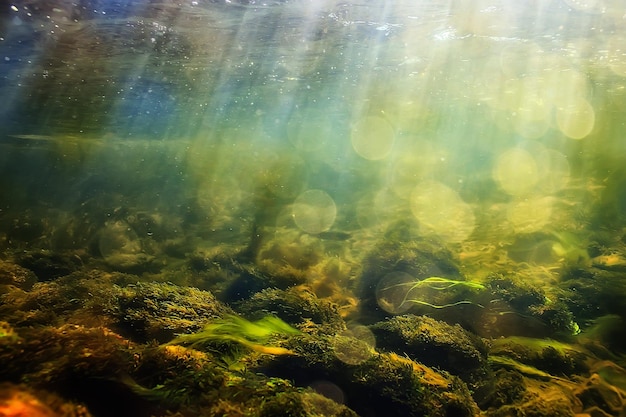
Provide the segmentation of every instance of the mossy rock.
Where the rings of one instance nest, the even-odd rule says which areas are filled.
[[[391,417],[422,416],[438,417],[451,416],[474,416],[478,414],[478,408],[465,384],[458,378],[443,371],[438,371],[394,353],[378,353],[361,340],[339,335],[327,336],[302,334],[289,339],[285,345],[296,354],[260,362],[257,366],[268,374],[295,381],[297,385],[306,386],[316,381],[326,381],[335,385],[342,391],[346,405],[360,415],[383,415]]]
[[[424,316],[404,315],[395,317],[369,326],[376,338],[377,347],[396,352],[402,352],[415,361],[437,369],[441,369],[459,377],[466,382],[474,394],[474,398],[480,403],[486,400],[493,390],[494,376],[489,367],[487,360],[487,347],[483,340],[465,330],[458,325],[452,325]]]
[[[137,276],[118,273],[108,273],[97,271],[87,271],[85,272],[76,272],[53,281],[43,282],[38,282],[26,291],[14,288],[3,295],[3,303],[0,307],[0,311],[7,320],[17,327],[42,326],[69,323],[103,326],[109,326],[112,322],[111,314],[116,308],[117,298],[120,294],[120,288],[117,284],[137,280]]]
[[[30,270],[12,262],[0,261],[0,286],[11,286],[26,290],[30,289],[37,281],[37,276]]]
[[[250,319],[259,319],[268,314],[272,314],[293,325],[306,325],[313,324],[318,326],[319,331],[331,334],[345,329],[345,324],[336,305],[327,300],[318,298],[310,291],[303,287],[294,287],[286,290],[274,289],[267,289],[255,294],[249,299],[237,304],[236,309]]]
[[[356,413],[348,408],[322,396],[313,392],[284,392],[267,399],[263,404],[258,414],[259,417],[274,417],[278,416],[285,417],[311,417],[321,415],[329,417],[357,417]]]
[[[567,337],[577,334],[580,330],[574,315],[570,310],[566,302],[568,295],[566,291],[558,289],[553,290],[549,297],[545,294],[542,288],[523,281],[523,278],[512,275],[506,276],[499,274],[493,274],[488,277],[485,283],[490,298],[482,303],[490,307],[485,311],[489,316],[488,326],[478,326],[471,330],[484,337],[520,336],[539,337],[554,337],[558,335],[562,337]]]
[[[47,281],[56,279],[70,274],[78,270],[83,266],[83,262],[80,257],[71,252],[67,253],[61,253],[49,251],[30,251],[18,256],[17,261],[21,266],[33,271],[36,275],[39,281]]]
[[[122,288],[121,293],[118,297],[118,305],[116,313],[117,319],[116,327],[136,340],[143,341],[156,340],[160,342],[167,342],[177,333],[192,333],[201,329],[208,320],[221,317],[233,313],[231,309],[220,302],[210,292],[188,287],[182,287],[167,283],[145,283],[139,282]]]
[[[361,299],[361,309],[364,321],[375,322],[389,315],[378,307],[376,293],[377,286],[389,273],[405,273],[416,279],[421,279],[431,277],[444,277],[457,280],[465,280],[452,254],[443,244],[431,239],[412,239],[407,241],[392,239],[386,239],[367,255],[364,261],[363,270],[358,282],[358,295]]]
[[[107,326],[137,342],[146,342],[152,340],[163,342],[169,341],[178,333],[191,333],[200,329],[209,320],[234,312],[215,298],[212,293],[195,288],[178,286],[170,283],[138,282],[138,277],[130,274],[90,271],[88,272],[77,272],[54,281],[35,284],[30,291],[13,290],[3,296],[5,303],[0,307],[0,311],[12,325],[19,327],[38,325],[54,325],[68,323],[92,326]]]
[[[594,356],[579,344],[569,344],[550,339],[544,339],[520,337],[495,338],[491,343],[490,356],[509,358],[517,362],[537,369],[551,375],[559,377],[587,373],[589,369],[587,361]]]

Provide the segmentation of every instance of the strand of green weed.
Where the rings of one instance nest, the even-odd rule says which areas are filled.
[[[437,305],[429,303],[424,301],[412,299],[408,299],[403,301],[398,307],[399,308],[403,305],[408,302],[416,304],[423,305],[436,309],[440,309],[452,307],[464,304],[469,304],[477,306],[481,308],[485,308],[482,305],[466,300],[461,301],[453,303],[441,305]]]
[[[396,284],[383,288],[382,291],[388,290],[392,288],[401,287],[408,285],[412,285],[407,291],[407,295],[416,288],[425,287],[435,290],[443,291],[456,286],[465,286],[473,289],[480,290],[486,289],[484,285],[470,281],[464,281],[452,280],[447,278],[437,277],[431,277],[413,282],[408,282]]]

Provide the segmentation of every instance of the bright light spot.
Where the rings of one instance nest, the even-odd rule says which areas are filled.
[[[350,365],[357,365],[366,361],[374,355],[374,347],[368,343],[368,340],[361,338],[362,334],[354,335],[348,330],[341,334],[335,335],[332,340],[332,344],[335,357],[341,361]],[[364,325],[360,327],[367,329]],[[372,339],[374,336],[372,333]]]
[[[401,314],[407,312],[412,306],[411,302],[406,302],[406,298],[412,283],[417,280],[406,272],[396,271],[386,274],[379,282],[376,289],[376,294],[377,304],[385,311],[392,314]]]
[[[375,351],[376,340],[374,334],[365,326],[358,325],[351,326],[345,331],[335,336],[332,340],[333,349],[336,357],[343,362],[351,365],[355,365],[363,363],[372,357]]]
[[[416,186],[411,195],[410,203],[412,212],[419,222],[421,234],[435,234],[447,242],[457,243],[467,239],[473,231],[475,226],[475,218],[472,208],[462,200],[456,191],[436,181],[424,181]]]
[[[583,98],[579,97],[566,105],[557,108],[556,117],[557,124],[561,132],[568,137],[574,139],[581,139],[589,135],[593,129],[595,122],[595,113],[591,104]]]
[[[333,383],[329,381],[323,380],[317,380],[309,384],[309,387],[319,394],[334,401],[339,404],[344,404],[345,400],[345,395],[343,391],[340,387]]]
[[[390,123],[381,117],[373,116],[369,116],[358,121],[353,127],[351,133],[351,137],[352,145],[357,154],[366,159],[371,160],[378,160],[383,159],[390,154],[394,140],[394,130]]]
[[[563,66],[562,68],[556,68],[545,75],[549,78],[549,84],[547,85],[545,94],[556,108],[563,107],[567,107],[571,102],[589,95],[591,89],[589,82],[588,77],[582,73],[574,69]]]
[[[299,228],[307,233],[316,234],[329,230],[335,221],[337,210],[334,200],[324,191],[312,189],[304,192],[299,195],[293,203],[292,212],[294,221]]]
[[[402,218],[406,209],[406,199],[402,200],[393,192],[388,188],[384,188],[377,192],[373,200],[373,212],[376,214],[378,221],[392,221],[399,218]],[[372,211],[372,206],[371,204],[367,210]]]
[[[421,181],[425,176],[429,174],[436,164],[434,152],[427,142],[424,142],[423,152],[419,154],[413,153],[409,153],[405,154],[398,159],[393,167],[391,177],[391,187],[398,197],[405,200],[409,198],[411,192],[417,183]]]
[[[494,179],[506,193],[515,196],[519,196],[527,194],[533,190],[538,181],[539,177],[537,163],[531,154],[522,149],[515,148],[502,153],[498,158],[492,174]]]
[[[569,181],[570,175],[570,166],[566,156],[560,152],[554,150],[546,149],[538,154],[536,159],[540,177],[540,181],[539,185],[542,191],[549,193],[554,193],[564,188]]]
[[[518,88],[513,97],[508,97],[511,101],[512,123],[515,130],[520,136],[529,139],[536,139],[544,135],[547,131],[550,125],[549,117],[551,114],[551,108],[543,97],[543,83],[540,79],[533,77],[528,77],[513,83]]]

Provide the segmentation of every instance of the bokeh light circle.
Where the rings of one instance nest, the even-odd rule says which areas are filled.
[[[527,151],[519,148],[515,148],[504,152],[498,156],[492,175],[494,179],[506,193],[515,196],[519,196],[527,194],[534,189],[539,179],[538,167],[534,157]]]
[[[366,160],[378,160],[383,159],[390,154],[394,140],[394,131],[392,126],[388,121],[381,117],[373,116],[368,116],[358,121],[353,127],[351,133],[351,140],[354,151]]]
[[[388,313],[395,314],[402,314],[408,311],[412,305],[405,300],[411,283],[415,282],[415,278],[407,273],[399,271],[395,271],[385,275],[378,283],[376,290],[376,299],[378,306]]]
[[[566,136],[573,139],[582,139],[590,134],[595,124],[595,112],[591,104],[583,98],[579,97],[570,102],[557,108],[556,119],[559,130]]]
[[[475,226],[475,216],[471,207],[461,199],[458,193],[445,185],[431,180],[419,183],[414,189],[410,197],[411,211],[419,222],[421,232],[425,234],[435,234],[447,242],[456,243],[466,240],[473,231]]]
[[[346,331],[336,335],[332,340],[333,349],[336,357],[343,362],[352,365],[358,365],[368,360],[374,355],[375,351],[376,342],[374,334],[366,326],[360,325],[349,326]]]
[[[329,230],[335,221],[337,210],[334,200],[323,190],[312,189],[304,192],[299,195],[294,202],[292,208],[292,214],[294,221],[299,228],[307,233],[316,234]]]
[[[570,165],[566,155],[558,151],[549,149],[546,149],[538,154],[536,159],[540,176],[540,184],[541,190],[547,193],[553,193],[562,189],[568,184],[570,177]]]
[[[341,404],[345,404],[345,395],[343,391],[340,387],[333,383],[329,381],[325,380],[316,380],[309,384],[309,387],[319,394],[334,401],[336,403]]]

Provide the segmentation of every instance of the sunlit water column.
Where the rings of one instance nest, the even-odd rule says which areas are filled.
[[[611,1],[554,1],[533,5],[492,2],[275,2],[266,5],[196,2],[152,4],[96,1],[90,7],[16,2],[3,12],[3,90],[10,103],[2,107],[3,128],[13,135],[33,134],[103,140],[104,148],[80,145],[74,164],[83,164],[84,172],[103,171],[109,160],[115,186],[103,185],[104,194],[118,187],[124,205],[138,205],[132,187],[120,187],[123,178],[136,176],[152,188],[151,178],[178,178],[159,204],[175,206],[183,201],[204,214],[202,228],[232,231],[242,240],[254,221],[268,227],[287,227],[314,235],[331,230],[367,229],[379,234],[398,221],[408,221],[411,234],[435,236],[457,246],[483,235],[504,241],[516,233],[531,233],[569,216],[567,205],[557,204],[564,190],[612,175],[608,185],[623,183],[622,175],[610,171],[622,164],[624,128],[618,116],[624,109],[623,10]],[[110,143],[145,143],[133,152],[111,151]],[[621,220],[620,201],[605,197],[602,203]],[[147,162],[133,171],[130,167],[142,151]],[[315,219],[322,206],[329,212]],[[81,194],[85,186],[75,184]]]

